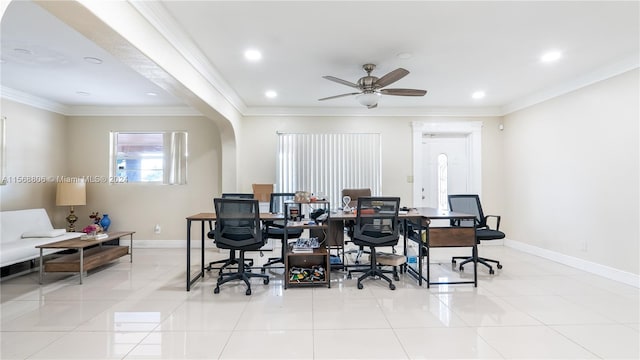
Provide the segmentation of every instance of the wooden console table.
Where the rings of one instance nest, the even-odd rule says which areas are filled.
[[[133,250],[133,237],[134,231],[121,231],[108,233],[108,237],[97,240],[82,240],[80,237],[73,239],[58,241],[37,246],[40,250],[39,284],[43,284],[43,272],[78,272],[80,279],[80,285],[83,281],[83,273],[100,266],[125,255],[130,255],[130,262],[132,262]],[[62,256],[43,263],[43,249],[71,249],[78,250],[78,253],[71,254]],[[129,236],[131,241],[130,246],[103,246],[103,243],[114,240],[118,240],[125,236]]]

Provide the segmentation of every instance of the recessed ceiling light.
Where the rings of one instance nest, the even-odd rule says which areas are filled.
[[[91,94],[89,92],[81,91],[77,91],[76,94],[83,96],[90,96]]]
[[[541,56],[540,59],[543,62],[552,62],[557,60],[561,58],[562,57],[562,53],[559,51],[549,51]]]
[[[147,92],[146,95],[151,96],[157,96],[158,94],[154,92]]]
[[[476,99],[480,99],[485,97],[485,95],[486,95],[484,91],[477,91],[472,94],[472,98]]]
[[[400,59],[408,59],[412,57],[412,54],[407,52],[405,52],[397,54],[397,57]]]
[[[265,96],[268,98],[273,98],[277,97],[277,92],[276,92],[272,90],[269,90],[265,92]]]
[[[103,60],[95,57],[84,57],[83,59],[87,62],[93,64],[100,64],[104,61]]]
[[[257,61],[261,59],[262,57],[262,53],[261,55],[260,51],[253,49],[248,49],[250,50],[246,50],[244,54],[246,59],[252,61]]]

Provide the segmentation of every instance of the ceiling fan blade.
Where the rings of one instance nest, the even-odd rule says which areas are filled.
[[[409,74],[409,71],[403,68],[399,68],[395,70],[394,70],[379,78],[375,85],[376,86],[380,88],[387,86],[399,80]]]
[[[404,96],[424,96],[427,92],[426,90],[410,89],[392,88],[394,89],[382,89],[378,91],[383,94],[387,95]]]
[[[332,81],[348,86],[358,89],[359,89],[358,85],[354,83],[341,79],[331,76],[323,76],[323,78],[328,80]]]
[[[355,92],[353,93],[349,93],[333,96],[323,98],[319,99],[318,100],[318,101],[322,101],[332,99],[348,96],[361,94],[359,93],[361,92]]]

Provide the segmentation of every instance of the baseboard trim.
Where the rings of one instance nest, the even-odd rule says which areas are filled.
[[[638,275],[593,262],[567,255],[514,240],[504,239],[504,245],[518,250],[563,264],[569,266],[594,274],[632,286],[640,289],[640,275]]]
[[[134,249],[137,248],[186,248],[186,240],[142,240],[134,238],[133,243]],[[200,239],[196,240],[191,240],[191,249],[201,249],[201,240]],[[204,247],[208,249],[217,249],[214,245],[212,240],[207,239],[204,243]],[[130,239],[120,238],[120,245],[130,245]]]

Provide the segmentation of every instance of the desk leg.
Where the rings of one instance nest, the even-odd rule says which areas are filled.
[[[190,251],[191,247],[191,220],[187,220],[187,236],[186,253],[187,251],[186,258],[186,291],[190,291],[191,283],[191,278],[190,280],[191,274],[191,255]]]
[[[41,285],[43,282],[43,248],[40,248],[39,265],[39,284]]]
[[[201,266],[200,277],[204,278],[205,268],[205,221],[201,221]]]
[[[477,241],[476,243],[473,247],[473,254],[474,260],[473,258],[474,268],[474,287],[477,287],[477,272],[478,256]]]
[[[130,234],[130,263],[132,263],[133,253],[133,234]]]
[[[84,248],[81,248],[80,251],[80,273],[79,275],[80,279],[80,284],[83,284],[84,263]]]
[[[423,272],[423,261],[426,256],[427,262],[426,266],[427,274],[426,280],[427,286],[428,289],[430,285],[430,265],[429,267],[430,258],[428,242],[428,232],[426,235],[427,239],[427,243],[418,242],[418,248],[419,248],[418,252],[419,274],[419,285],[422,286]],[[427,229],[421,229],[419,233],[419,239],[422,239],[422,231],[428,231],[428,227]],[[424,252],[426,247],[426,255]]]

